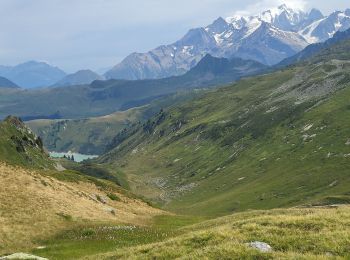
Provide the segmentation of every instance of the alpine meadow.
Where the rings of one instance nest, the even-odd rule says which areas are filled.
[[[158,2],[120,1],[52,1],[50,5],[39,0],[24,2],[6,0],[0,4],[3,13],[1,20],[8,28],[2,30],[0,79],[0,259],[251,259],[350,259],[350,10],[341,0],[331,3],[324,1],[221,1]],[[152,44],[175,40],[185,21],[189,26],[219,15],[224,9],[228,18],[219,17],[207,26],[191,29],[178,40],[142,53]]]

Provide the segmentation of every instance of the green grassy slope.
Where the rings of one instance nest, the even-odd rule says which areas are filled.
[[[125,128],[129,127],[138,122],[143,122],[157,113],[164,107],[177,106],[175,105],[186,100],[190,100],[204,93],[204,90],[194,90],[192,91],[181,91],[168,97],[153,101],[148,105],[114,113],[106,116],[81,119],[64,119],[53,120],[47,119],[27,121],[26,123],[37,135],[41,137],[46,148],[51,151],[64,152],[70,151],[77,152],[84,154],[101,154],[106,151],[106,147],[117,133]]]
[[[132,109],[125,112],[118,112],[107,116],[84,119],[68,120],[70,119],[58,120],[52,120],[46,119],[29,121],[25,123],[38,135],[43,138],[44,146],[51,151],[64,152],[70,151],[85,154],[100,154],[104,152],[106,145],[116,134],[116,133],[129,126],[134,122],[141,118],[141,114],[145,108],[140,108],[138,109]]]
[[[341,207],[337,208],[320,208],[256,211],[241,213],[205,222],[178,230],[180,235],[156,243],[131,247],[127,247],[115,249],[108,253],[90,256],[83,259],[316,259],[349,259],[349,228],[348,230],[350,213],[349,207]],[[267,253],[261,252],[249,246],[252,241],[259,241],[270,244],[272,251]]]
[[[207,215],[219,215],[249,209],[263,209],[326,201],[349,201],[350,191],[349,181],[350,149],[349,117],[350,113],[348,101],[350,96],[350,64],[345,58],[341,48],[347,49],[349,41],[337,46],[331,56],[335,59],[338,52],[342,55],[341,60],[319,59],[312,63],[292,67],[278,72],[242,80],[236,84],[210,92],[200,98],[160,113],[151,120],[122,132],[115,138],[112,144],[115,148],[99,159],[99,163],[110,165],[125,175],[132,190],[149,198],[168,209],[183,213]]]
[[[14,164],[39,168],[53,168],[53,163],[45,152],[43,146],[41,139],[31,132],[31,130],[25,126],[23,122],[19,119],[15,117],[7,117],[4,121],[0,122],[0,161],[4,161],[9,163]]]

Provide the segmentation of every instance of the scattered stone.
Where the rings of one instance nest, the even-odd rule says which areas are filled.
[[[272,107],[268,110],[264,113],[271,113],[279,109],[277,108],[279,107],[275,106],[273,107]]]
[[[6,256],[0,257],[0,260],[14,259],[29,260],[47,260],[49,259],[37,256],[24,253],[14,253],[14,254]]]
[[[240,177],[239,179],[238,177],[238,181],[244,180],[246,177]]]
[[[104,204],[107,204],[107,198],[97,194],[95,195],[98,201]]]
[[[333,187],[337,185],[338,184],[338,180],[333,181],[330,185],[329,183],[329,187]]]
[[[309,125],[304,126],[303,131],[305,132],[309,130],[313,127],[313,124],[309,124]]]
[[[350,140],[349,138],[345,144],[346,145],[350,145]]]
[[[251,242],[247,244],[252,248],[259,250],[261,252],[271,252],[273,250],[271,246],[268,244],[263,242],[257,241],[253,241],[255,242]]]
[[[302,136],[303,138],[304,143],[305,141],[312,140],[312,138],[316,137],[316,134],[308,135],[309,134],[305,134]]]

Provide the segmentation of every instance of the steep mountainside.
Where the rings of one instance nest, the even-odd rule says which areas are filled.
[[[339,42],[350,39],[350,29],[347,30],[342,32],[338,32],[330,39],[322,43],[311,44],[303,50],[297,54],[282,61],[278,64],[277,63],[276,67],[281,67],[293,64],[302,61],[306,60],[317,54],[321,51],[327,48],[331,47]],[[345,57],[347,57],[347,54],[345,54]],[[338,54],[338,58],[340,57]]]
[[[136,108],[121,112],[117,112],[113,114],[105,116],[78,120],[37,120],[25,122],[36,133],[43,138],[43,142],[50,151],[63,152],[70,151],[85,154],[102,154],[105,150],[106,144],[114,137],[116,132],[120,131],[142,118],[145,108]]]
[[[83,118],[94,116],[99,116],[114,113],[115,111],[126,110],[130,108],[144,105],[161,96],[165,96],[183,90],[187,90],[210,87],[235,81],[245,76],[257,74],[265,70],[266,66],[254,61],[245,61],[238,58],[230,60],[210,57],[206,56],[195,68],[184,75],[180,76],[156,80],[145,80],[131,81],[119,80],[95,81],[91,84],[87,85],[29,90],[2,91],[0,96],[2,107],[0,111],[0,118],[10,114],[19,116],[25,120],[42,119]]]
[[[85,84],[89,84],[96,80],[103,80],[104,78],[96,73],[90,70],[80,70],[73,74],[68,75],[53,85],[55,86],[53,87],[64,86],[81,85]]]
[[[48,156],[44,150],[43,144],[41,139],[34,134],[20,119],[15,117],[9,116],[4,121],[0,122],[0,161],[6,161],[4,162],[14,163],[25,166],[45,168],[52,169],[54,164],[51,160],[49,160]]]
[[[18,86],[14,83],[6,78],[2,77],[0,77],[0,88],[18,88]]]
[[[190,100],[197,96],[201,95],[202,91],[183,91],[178,93],[159,99],[153,101],[148,105],[114,113],[109,115],[84,119],[44,120],[39,120],[27,121],[26,124],[38,135],[42,138],[44,144],[50,151],[63,152],[71,151],[86,154],[100,155],[106,152],[106,145],[115,137],[116,133],[140,121],[142,122],[156,114],[164,107],[174,106],[186,100]]]
[[[253,208],[268,208],[326,201],[349,201],[349,170],[350,139],[348,128],[350,85],[349,41],[344,41],[329,48],[318,54],[306,65],[302,64],[269,74],[242,80],[236,84],[213,91],[197,99],[172,109],[163,111],[147,122],[120,132],[110,145],[111,151],[99,159],[99,163],[110,165],[126,176],[132,190],[145,196],[169,209],[185,213],[216,215]]]
[[[60,69],[52,66],[44,62],[30,61],[13,67],[7,66],[0,66],[0,76],[5,77],[14,82],[21,87],[27,88],[42,87],[49,86],[55,83],[59,80],[66,76],[66,73]]]
[[[180,40],[170,45],[163,45],[146,53],[134,53],[130,55],[105,74],[106,78],[129,79],[162,78],[182,74],[194,67],[206,53],[219,57],[238,57],[255,60],[268,65],[276,64],[282,60],[295,54],[311,43],[324,41],[330,38],[338,31],[342,31],[350,28],[350,21],[349,10],[342,12],[335,12],[328,16],[324,16],[319,10],[313,9],[309,12],[293,9],[284,4],[254,16],[236,16],[225,19],[219,18],[207,27],[192,29]]]
[[[334,12],[328,16],[318,20],[314,22],[305,28],[298,32],[310,43],[321,42],[325,41],[331,37],[338,31],[342,31],[346,30],[350,28],[350,9],[343,12],[339,11]]]

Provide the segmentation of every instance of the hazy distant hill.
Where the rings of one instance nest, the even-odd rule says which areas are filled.
[[[19,88],[16,84],[6,78],[2,77],[0,77],[0,88]]]
[[[50,88],[25,91],[22,90],[2,93],[2,108],[0,112],[0,117],[4,117],[9,114],[17,115],[27,120],[38,119],[86,118],[86,117],[110,114],[116,111],[125,110],[130,108],[147,104],[152,100],[178,91],[199,88],[212,87],[238,80],[242,77],[260,73],[266,69],[266,66],[254,61],[248,61],[237,58],[230,60],[222,58],[215,58],[208,55],[192,70],[181,76],[155,80],[138,80],[134,81],[120,80],[95,81],[89,85],[83,85],[66,87]]]
[[[10,66],[0,66],[0,75],[7,78],[15,83],[19,86],[24,88],[28,88],[43,87],[49,86],[55,83],[61,79],[66,76],[66,73],[57,67],[52,66],[44,62],[31,61],[24,63],[12,67]]]
[[[67,86],[78,85],[89,84],[96,80],[102,80],[105,78],[90,70],[81,70],[79,71],[75,72],[77,73],[70,74],[66,76],[53,85],[54,87],[61,86]]]

